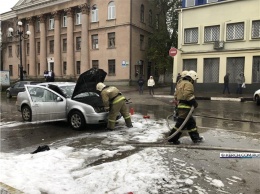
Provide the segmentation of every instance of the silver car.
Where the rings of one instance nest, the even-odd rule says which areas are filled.
[[[96,93],[96,89],[92,86],[96,86],[96,82],[103,81],[105,77],[99,74],[104,70],[96,69],[84,74],[79,78],[77,83],[65,82],[57,82],[43,83],[39,85],[25,85],[25,91],[18,94],[17,99],[16,105],[18,110],[22,113],[22,117],[24,121],[68,121],[73,128],[79,130],[85,128],[86,124],[102,124],[107,123],[108,112],[105,111],[101,97]],[[94,75],[98,74],[97,77]],[[121,117],[119,115],[118,119]]]
[[[255,92],[253,96],[253,102],[254,100],[259,107],[260,105],[260,89],[259,89],[256,91]]]

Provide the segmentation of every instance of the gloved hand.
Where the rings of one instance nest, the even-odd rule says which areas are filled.
[[[192,107],[193,105],[195,109],[196,108],[198,107],[198,104],[195,99],[193,99],[189,101],[189,103]]]
[[[109,107],[105,107],[105,111],[109,112],[110,108]]]

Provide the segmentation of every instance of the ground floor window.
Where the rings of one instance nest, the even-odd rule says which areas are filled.
[[[183,70],[189,70],[187,71],[192,70],[193,70],[197,72],[197,59],[184,59],[183,62]]]
[[[260,83],[260,56],[254,56],[253,59],[252,75],[252,83]]]
[[[9,65],[9,76],[13,76],[13,65]]]
[[[92,66],[93,68],[97,68],[98,70],[99,66],[99,61],[97,60],[92,60]]]
[[[202,82],[207,83],[218,83],[219,81],[219,58],[205,58],[204,61],[204,72],[203,70],[204,75],[203,78],[204,76],[204,81]]]
[[[63,62],[63,74],[66,75],[67,65],[67,63],[65,62]]]
[[[40,75],[40,63],[38,63],[37,70],[37,74]]]
[[[81,67],[80,69],[81,64],[80,66],[80,61],[77,61],[76,64],[76,71],[78,75],[81,73]]]
[[[108,75],[113,75],[114,77],[115,73],[115,60],[108,60]]]
[[[227,64],[226,73],[229,73],[230,74],[229,79],[230,83],[236,83],[236,78],[240,73],[244,73],[244,64],[245,58],[243,57],[228,57],[227,60]]]

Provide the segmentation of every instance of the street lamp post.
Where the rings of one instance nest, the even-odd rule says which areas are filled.
[[[22,39],[28,39],[30,34],[32,33],[29,31],[25,32],[27,33],[25,35],[24,33],[21,28],[22,28],[22,22],[20,21],[16,24],[18,24],[18,28],[17,33],[19,36],[19,46],[20,62],[20,81],[23,81],[23,72],[22,57]],[[16,36],[14,35],[13,34],[13,30],[14,32],[13,28],[9,28],[8,30],[11,34],[12,36]]]

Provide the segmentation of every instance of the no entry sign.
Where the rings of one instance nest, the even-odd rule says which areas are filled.
[[[177,49],[175,48],[171,48],[169,51],[169,55],[172,57],[174,57],[177,53]]]

